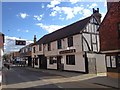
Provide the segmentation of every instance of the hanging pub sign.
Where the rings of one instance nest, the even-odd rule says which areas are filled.
[[[77,51],[75,49],[72,49],[68,50],[60,51],[59,54],[73,53]]]

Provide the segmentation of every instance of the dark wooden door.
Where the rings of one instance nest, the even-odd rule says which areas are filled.
[[[46,69],[47,69],[47,59],[44,55],[40,55],[38,56],[39,58],[39,68]]]
[[[32,59],[30,55],[28,58],[28,66],[32,66]]]
[[[57,59],[57,69],[60,70],[61,70],[61,56],[58,56]]]

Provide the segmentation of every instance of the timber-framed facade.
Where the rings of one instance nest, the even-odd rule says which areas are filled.
[[[75,71],[85,73],[91,73],[106,72],[105,61],[104,54],[101,54],[99,48],[99,33],[97,30],[99,27],[101,19],[101,13],[100,15],[99,10],[97,7],[97,10],[93,9],[93,14],[90,16],[65,27],[44,36],[36,42],[36,43],[32,48],[32,59],[34,63],[34,67],[39,68],[43,68],[59,70],[71,71]]]

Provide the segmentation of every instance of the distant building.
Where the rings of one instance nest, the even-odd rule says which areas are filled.
[[[20,52],[20,59],[23,63],[24,60],[25,63],[24,64],[28,66],[32,66],[32,56],[31,58],[32,54],[32,47],[33,43],[30,44],[20,49],[19,54]]]
[[[10,55],[10,62],[13,62],[14,63],[19,60],[20,56],[20,55],[19,51],[15,51],[17,52],[11,52]]]
[[[99,10],[97,7],[97,10],[93,9],[93,14],[90,16],[86,18],[76,22],[72,24],[60,29],[56,31],[46,35],[39,39],[32,47],[32,53],[33,67],[38,68],[43,68],[59,70],[74,71],[85,73],[93,73],[106,72],[105,59],[105,55],[100,53],[99,46],[99,32],[97,31],[99,27],[101,20],[101,13],[100,15]]]
[[[6,60],[4,61],[11,63],[15,63],[13,62],[17,60],[16,59],[20,57],[20,55],[19,51],[15,51],[17,52],[12,52],[5,54],[4,53],[5,57]]]
[[[43,42],[47,39],[45,39],[45,36],[44,36],[36,42],[36,36],[34,36],[34,45],[32,47],[32,65],[34,68],[38,68],[47,69],[47,57],[45,57],[44,48]]]
[[[107,2],[108,7],[108,11],[103,21],[100,26],[99,30],[100,34],[100,51],[105,54],[106,54],[106,58],[107,74],[108,76],[113,77],[120,78],[119,75],[120,77],[120,1],[118,2]]]

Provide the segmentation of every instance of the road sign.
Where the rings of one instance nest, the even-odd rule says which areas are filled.
[[[26,41],[24,40],[16,40],[15,43],[15,45],[26,45]]]

